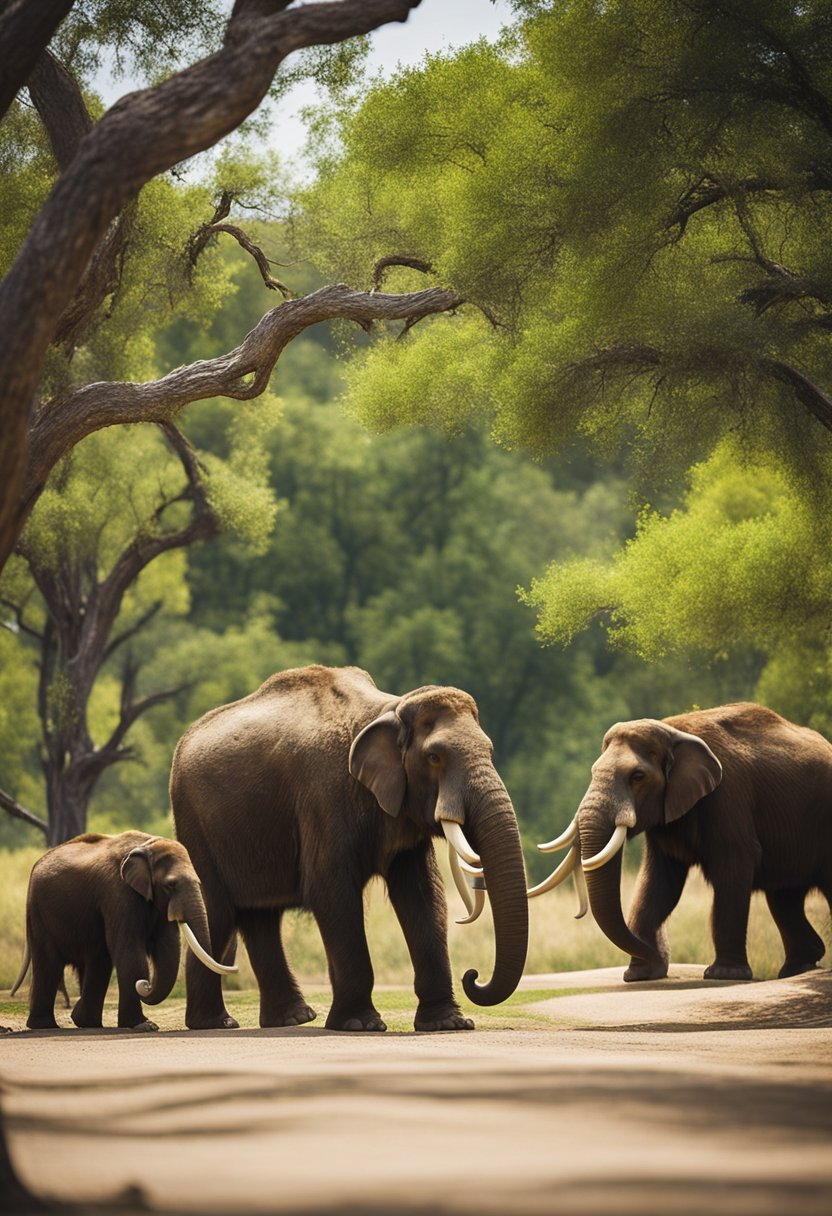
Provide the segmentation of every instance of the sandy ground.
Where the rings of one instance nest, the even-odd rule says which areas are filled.
[[[39,1194],[73,1200],[86,1210],[136,1211],[143,1203],[165,1211],[420,1216],[511,1214],[774,1214],[832,1214],[832,971],[781,981],[728,985],[704,984],[700,968],[677,967],[658,985],[623,985],[620,968],[525,979],[527,988],[574,988],[576,993],[544,1004],[550,1028],[440,1035],[331,1033],[315,1028],[143,1034],[113,1031],[9,1034],[0,1039],[0,1068],[11,1153],[20,1174]]]

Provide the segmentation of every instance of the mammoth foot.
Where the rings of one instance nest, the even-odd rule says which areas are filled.
[[[101,1028],[103,1024],[101,1011],[95,1012],[89,1012],[77,1003],[70,1015],[71,1019],[78,1028],[88,1029],[89,1028]]]
[[[232,1029],[239,1028],[239,1023],[226,1010],[220,1015],[213,1017],[204,1017],[198,1014],[186,1015],[186,1025],[188,1029],[198,1030],[215,1029]]]
[[[129,1029],[135,1032],[154,1032],[159,1030],[159,1025],[149,1019],[145,1019],[132,1027],[119,1027],[122,1029]]]
[[[34,1030],[51,1029],[58,1029],[58,1025],[52,1013],[41,1015],[30,1015],[27,1019],[27,1027]]]
[[[628,982],[638,982],[658,980],[667,976],[668,970],[668,963],[660,959],[650,960],[632,959],[630,964],[623,974],[623,981]]]
[[[818,969],[816,962],[812,961],[789,960],[787,959],[781,968],[778,974],[778,978],[786,978],[800,974],[813,971]]]
[[[326,1029],[332,1030],[355,1031],[386,1031],[387,1027],[376,1010],[372,1008],[359,1014],[352,1013],[347,1015],[341,1014],[331,1009],[326,1021]]]
[[[728,964],[715,961],[703,972],[703,978],[707,980],[720,980],[749,981],[753,978],[751,969],[748,964]]]
[[[304,1001],[300,999],[285,1007],[261,1012],[260,1019],[260,1027],[272,1027],[293,1026],[307,1023],[317,1018],[317,1013]]]
[[[427,1032],[473,1030],[475,1026],[473,1019],[464,1015],[455,1003],[451,1003],[441,1006],[419,1006],[414,1019],[414,1027],[416,1031]]]

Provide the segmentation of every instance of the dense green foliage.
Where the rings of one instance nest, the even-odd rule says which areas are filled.
[[[528,601],[539,609],[542,640],[566,642],[597,615],[606,615],[614,641],[651,661],[673,651],[698,664],[731,655],[733,669],[745,672],[745,695],[756,695],[801,720],[828,721],[829,472],[832,407],[821,389],[832,377],[832,266],[828,239],[832,184],[832,9],[822,0],[796,5],[773,0],[743,0],[729,6],[709,0],[517,0],[518,21],[497,47],[482,43],[425,63],[373,88],[358,107],[334,109],[317,125],[319,178],[305,197],[328,271],[350,272],[391,251],[421,258],[470,302],[458,318],[427,321],[405,341],[374,346],[349,369],[352,405],[365,421],[382,430],[415,419],[455,432],[469,421],[488,425],[501,444],[545,455],[582,432],[603,455],[625,453],[641,494],[660,507],[645,511],[636,538],[612,564],[590,560],[559,562],[534,582]],[[686,478],[690,487],[682,510],[670,513]]]
[[[777,0],[748,0],[730,7],[707,0],[568,1],[544,5],[498,47],[480,43],[449,57],[434,57],[370,91],[360,108],[332,113],[329,151],[319,157],[320,179],[306,199],[329,270],[357,274],[378,256],[398,252],[427,259],[440,277],[472,302],[463,321],[427,323],[409,344],[374,350],[355,379],[355,394],[365,416],[381,426],[400,419],[443,420],[485,414],[505,442],[548,452],[578,427],[611,443],[626,437],[654,458],[659,435],[673,468],[727,428],[766,443],[795,420],[795,400],[771,372],[773,361],[792,362],[822,384],[832,370],[828,329],[832,276],[828,240],[832,144],[831,15],[825,3],[784,4]],[[402,387],[393,400],[384,391],[385,379],[396,374]],[[501,324],[497,341],[477,305]]]

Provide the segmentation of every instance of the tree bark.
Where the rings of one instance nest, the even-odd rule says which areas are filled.
[[[61,22],[73,6],[74,0],[6,0],[6,4],[0,4],[0,119],[4,115],[18,93],[26,84],[36,62],[53,37]]]

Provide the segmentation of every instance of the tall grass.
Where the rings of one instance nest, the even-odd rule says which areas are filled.
[[[590,916],[575,921],[576,899],[571,883],[530,902],[530,942],[526,972],[532,974],[611,966],[624,968],[625,956],[605,938]],[[25,925],[25,900],[29,871],[40,853],[36,847],[12,852],[0,851],[0,989],[8,989],[16,978],[23,952]],[[365,900],[368,938],[377,984],[412,985],[412,968],[401,930],[381,880],[369,885]],[[713,957],[709,926],[711,895],[701,875],[692,874],[668,925],[674,962],[707,964]],[[473,966],[485,981],[493,968],[493,930],[489,908],[474,925],[458,926],[454,918],[465,915],[461,901],[450,883],[445,869],[448,891],[450,951],[455,978]],[[314,918],[303,913],[287,913],[284,919],[284,943],[293,969],[305,985],[327,985],[326,958]],[[750,961],[756,978],[774,978],[782,962],[782,944],[761,894],[753,897],[748,937]],[[829,910],[824,900],[814,893],[807,902],[808,916],[828,944],[832,938]],[[224,982],[237,990],[257,986],[245,952],[241,945],[238,955],[239,973]],[[626,873],[623,882],[624,907],[628,903],[634,876]],[[828,949],[822,966],[832,966],[832,954]]]

